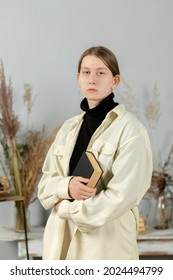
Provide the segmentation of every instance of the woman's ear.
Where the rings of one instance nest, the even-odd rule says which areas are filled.
[[[120,75],[115,75],[113,78],[113,88],[117,87],[120,82],[121,78],[120,80]]]
[[[77,73],[76,78],[78,82],[79,79],[79,73]]]

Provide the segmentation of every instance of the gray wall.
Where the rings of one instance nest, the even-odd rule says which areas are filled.
[[[172,101],[173,84],[172,78],[173,61],[172,57],[173,41],[173,21],[172,17],[173,1],[157,0],[90,0],[86,1],[76,0],[0,0],[0,57],[3,61],[7,78],[11,76],[14,94],[14,105],[24,127],[25,125],[26,115],[22,100],[24,82],[32,85],[33,93],[36,97],[35,103],[30,120],[30,127],[40,128],[44,122],[50,130],[61,123],[66,119],[80,112],[79,103],[83,97],[79,95],[76,80],[76,72],[78,59],[81,53],[90,46],[102,44],[113,50],[118,58],[123,79],[132,87],[134,96],[139,100],[140,106],[139,110],[143,112],[146,102],[151,96],[154,84],[157,83],[160,94],[161,116],[156,129],[149,131],[151,138],[155,160],[157,165],[158,155],[165,157],[173,140],[172,118],[173,120]],[[13,225],[13,205],[1,203],[0,208],[0,224],[7,225]],[[44,223],[45,213],[37,202],[31,207],[39,214],[31,217],[33,224]],[[14,258],[14,246],[8,247],[5,258]],[[117,100],[122,89],[122,84],[115,93]],[[2,246],[0,242],[0,259],[4,258],[2,251]],[[11,248],[13,254],[9,253]]]

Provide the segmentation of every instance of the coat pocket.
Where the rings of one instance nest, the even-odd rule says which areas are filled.
[[[56,164],[59,171],[59,175],[60,174],[64,176],[67,175],[68,169],[68,163],[66,157],[67,152],[66,154],[66,152],[65,145],[57,145],[55,149],[54,150],[53,155],[55,158]]]
[[[57,145],[57,147],[55,149],[53,154],[58,157],[61,158],[65,155],[65,145]]]
[[[116,148],[111,144],[110,143],[100,139],[97,139],[93,145],[91,150],[95,155],[98,160],[102,166],[108,166],[113,162],[116,150]]]

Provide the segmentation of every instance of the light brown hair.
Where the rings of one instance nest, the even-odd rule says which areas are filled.
[[[111,51],[105,47],[101,46],[95,46],[97,47],[92,47],[83,52],[83,53],[80,58],[78,64],[78,73],[80,73],[82,61],[85,56],[90,55],[94,55],[102,60],[103,63],[109,68],[113,75],[113,76],[118,75],[120,75],[120,72],[118,63],[117,59],[112,51]]]

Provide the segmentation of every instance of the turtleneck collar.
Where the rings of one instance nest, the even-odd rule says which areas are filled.
[[[90,109],[88,105],[88,102],[86,98],[83,99],[80,105],[81,109],[86,112],[85,116],[88,117],[96,119],[102,117],[104,118],[108,112],[114,108],[119,103],[115,103],[113,99],[114,98],[114,94],[113,92],[106,97],[95,107]]]
[[[99,127],[109,111],[113,109],[119,103],[115,103],[113,99],[114,98],[114,94],[112,92],[111,94],[101,101],[101,103],[97,106],[91,109],[89,108],[88,103],[86,98],[83,99],[81,103],[81,109],[86,112],[84,115],[83,123],[82,123],[73,153],[70,162],[70,173],[71,175],[83,151],[87,149],[88,144],[92,136],[98,127]]]

